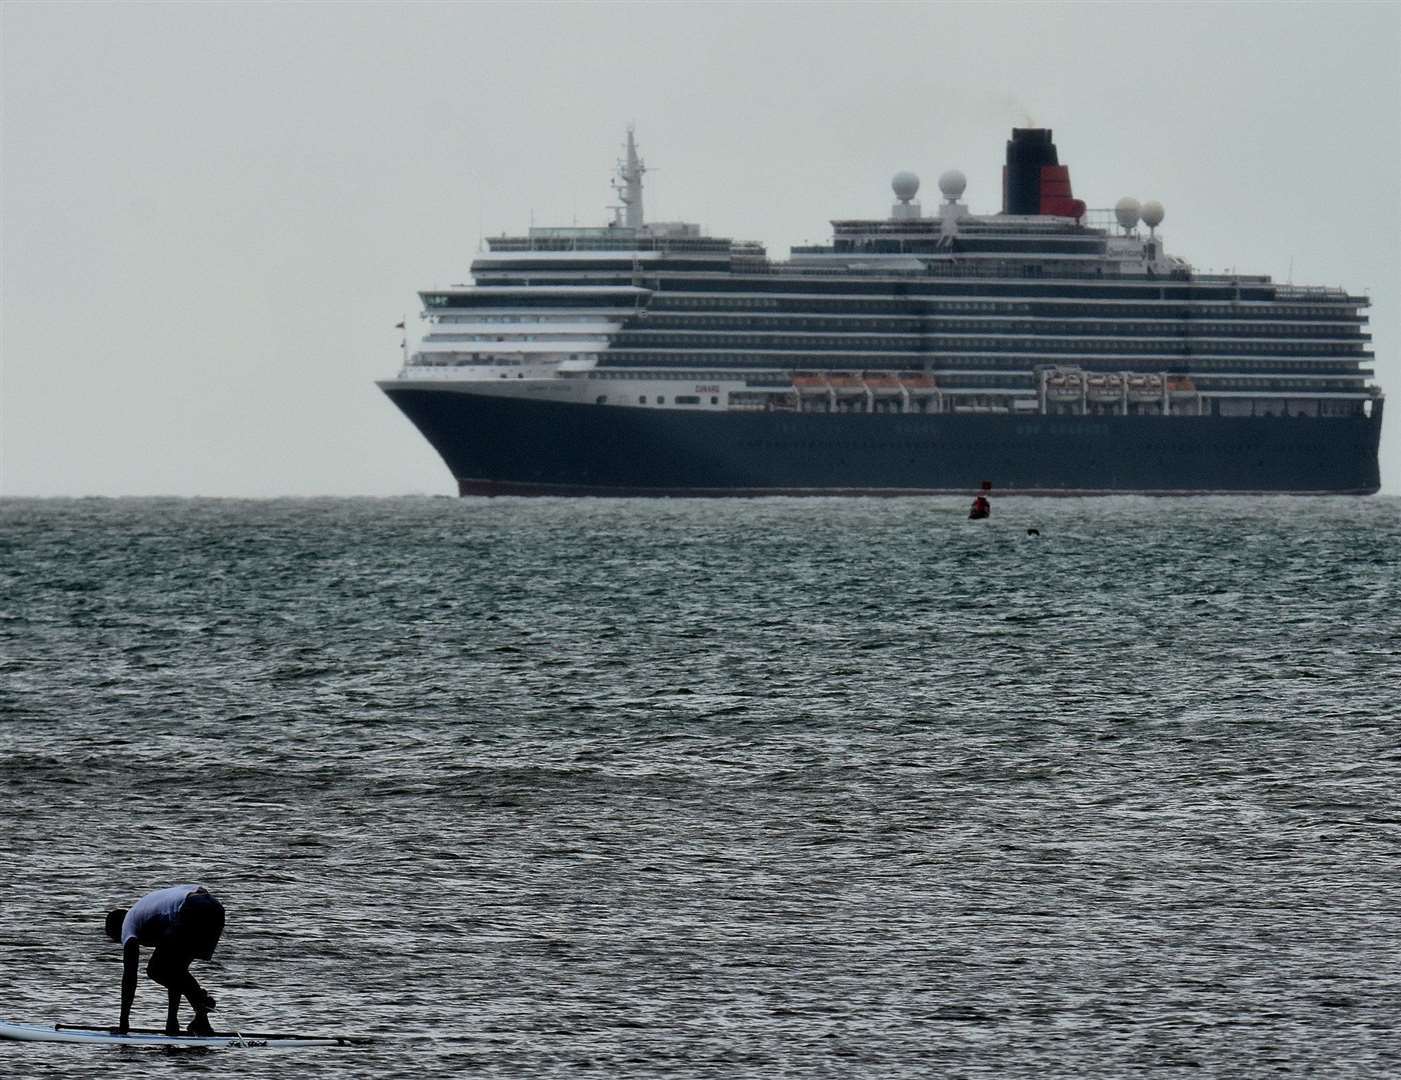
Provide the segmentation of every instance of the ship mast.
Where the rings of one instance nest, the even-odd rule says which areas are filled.
[[[634,127],[630,123],[627,128],[626,159],[618,161],[618,176],[613,182],[613,186],[625,210],[625,216],[622,222],[628,228],[641,229],[643,225],[643,207],[642,178],[647,169],[644,161],[638,156],[634,138]]]

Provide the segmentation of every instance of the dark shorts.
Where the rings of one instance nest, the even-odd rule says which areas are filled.
[[[186,897],[178,913],[177,921],[165,946],[206,962],[212,957],[225,924],[225,912],[223,907],[209,892],[195,891]]]

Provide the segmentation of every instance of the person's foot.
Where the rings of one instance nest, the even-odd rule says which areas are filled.
[[[186,1032],[193,1035],[213,1035],[214,1032],[205,1014],[200,1013],[195,1015],[187,1027]]]
[[[164,1030],[165,1035],[170,1036],[178,1036],[182,1033],[177,1023],[167,1023]]]

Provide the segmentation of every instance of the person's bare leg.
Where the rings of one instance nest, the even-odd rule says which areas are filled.
[[[193,1020],[186,1030],[193,1034],[209,1034],[213,1031],[206,1015],[215,1008],[215,1001],[199,984],[188,969],[190,956],[175,949],[156,947],[146,971],[153,980],[167,988],[169,1001],[166,1029],[167,1034],[179,1034],[178,1011],[181,997],[188,999],[194,1012]]]
[[[191,975],[187,984],[186,995],[194,1011],[193,1019],[186,1029],[189,1033],[207,1035],[214,1034],[208,1019],[208,1012],[214,1008],[215,1004],[214,999],[203,990]]]
[[[180,1031],[178,1021],[178,1011],[182,994],[178,989],[168,988],[168,1010],[165,1029],[167,1035],[178,1035]]]

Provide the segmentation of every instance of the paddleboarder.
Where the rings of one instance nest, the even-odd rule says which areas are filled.
[[[218,900],[200,884],[185,884],[153,891],[139,899],[130,909],[118,908],[106,914],[106,934],[123,947],[123,970],[119,1032],[127,1033],[138,977],[140,946],[154,947],[146,974],[168,990],[167,1034],[179,1034],[178,1013],[181,996],[187,998],[195,1014],[186,1031],[192,1034],[213,1034],[207,1014],[215,1009],[215,1001],[187,970],[193,959],[211,960],[225,924],[225,910]]]

